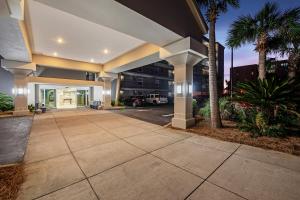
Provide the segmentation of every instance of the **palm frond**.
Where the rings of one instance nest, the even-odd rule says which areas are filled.
[[[253,42],[256,40],[257,34],[257,21],[250,15],[246,15],[248,16],[240,16],[231,26],[228,33],[227,43],[226,41],[227,46],[232,47],[239,47],[244,44],[246,43]]]

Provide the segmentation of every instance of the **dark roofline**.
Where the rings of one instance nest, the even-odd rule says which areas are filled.
[[[200,25],[204,34],[208,33],[208,26],[205,20],[205,19],[202,14],[199,7],[198,2],[197,4],[196,0],[187,0],[187,2],[190,6],[189,1],[192,1],[193,5],[194,9],[195,7],[196,12],[194,15],[193,8],[191,8],[191,10],[197,22],[199,19]]]

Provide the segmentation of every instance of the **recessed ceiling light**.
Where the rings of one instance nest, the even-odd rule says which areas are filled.
[[[94,63],[94,59],[92,59],[94,58],[90,59],[90,62]]]
[[[108,52],[108,49],[104,49],[103,53],[104,51],[104,54],[108,54],[109,50]]]
[[[57,41],[57,43],[62,44],[64,42],[63,38],[58,38]]]
[[[53,56],[57,56],[58,55],[56,51],[55,53],[54,51]]]

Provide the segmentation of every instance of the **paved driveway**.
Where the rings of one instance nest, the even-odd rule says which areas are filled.
[[[151,123],[163,126],[170,123],[173,116],[174,110],[174,105],[162,105],[150,106],[149,104],[149,106],[133,108],[132,109],[116,110],[112,111],[114,112],[123,115],[133,118],[145,121]]]
[[[112,199],[125,200],[129,199],[144,200],[168,199],[172,200],[179,199],[223,200],[260,199],[268,200],[273,199],[283,200],[300,199],[300,161],[299,157],[271,151],[267,151],[239,144],[224,142],[173,130],[107,111],[77,111],[54,112],[35,116],[25,159],[25,170],[27,177],[19,194],[19,199],[36,199],[43,200],[54,199],[59,200]]]

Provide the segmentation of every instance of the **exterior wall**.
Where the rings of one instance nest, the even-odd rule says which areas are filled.
[[[1,80],[0,87],[0,91],[5,93],[9,95],[12,95],[12,89],[14,85],[14,81],[12,73],[11,73],[7,71],[1,67],[0,68],[0,82]]]
[[[198,64],[193,67],[193,95],[196,99],[200,100],[208,98],[209,94],[209,86],[208,79],[209,81],[208,72],[208,66],[201,63]]]
[[[35,105],[35,84],[33,83],[28,83],[28,90],[27,101],[28,105],[33,104],[31,105]]]
[[[258,77],[258,65],[256,64],[251,64],[253,65],[238,66],[233,68],[233,72],[231,68],[230,70],[230,74],[232,74],[233,86],[234,87],[236,86],[238,82],[247,82],[256,80]],[[272,59],[268,61],[267,60],[266,66],[267,64],[267,75],[265,76],[273,75],[275,74],[277,78],[282,79],[287,78],[288,76],[288,61],[286,60],[277,61]],[[227,83],[229,87],[228,89],[230,90],[230,81],[227,82],[229,83]]]
[[[65,79],[85,80],[89,79],[94,79],[94,77],[93,76],[87,77],[87,72],[71,70],[60,69],[54,68],[46,68],[38,75],[41,77],[62,78]]]
[[[96,101],[100,101],[98,100],[103,101],[103,87],[99,86],[94,86],[93,89],[93,100]]]
[[[165,61],[161,61],[156,63],[155,63],[124,72],[122,73],[121,86],[121,98],[125,98],[129,96],[140,95],[146,95],[152,93],[159,93],[159,94],[171,97],[173,92],[173,67]]]

